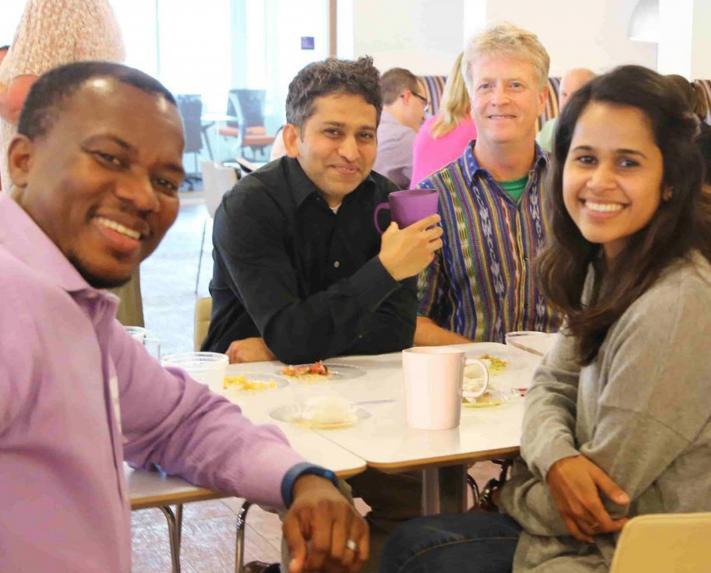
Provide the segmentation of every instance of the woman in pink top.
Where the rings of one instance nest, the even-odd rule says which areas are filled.
[[[461,156],[468,143],[476,137],[476,127],[470,115],[470,100],[461,73],[461,64],[462,54],[460,53],[456,60],[448,78],[443,95],[441,110],[437,115],[429,118],[423,123],[418,132],[413,146],[413,160],[412,187],[438,170]]]

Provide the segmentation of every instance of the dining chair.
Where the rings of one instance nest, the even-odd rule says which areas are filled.
[[[632,519],[625,525],[620,536],[609,573],[687,573],[707,571],[711,570],[711,513],[689,513],[687,514],[652,514],[639,516]]]
[[[251,152],[250,160],[255,161],[257,150],[264,159],[268,158],[267,151],[274,141],[275,137],[268,134],[265,125],[264,107],[265,105],[266,91],[261,89],[234,89],[229,91],[229,100],[231,104],[227,109],[239,110],[240,124],[239,128],[241,137],[240,146],[240,154],[245,157],[245,149],[249,148]]]
[[[234,187],[241,175],[239,168],[232,166],[227,166],[211,161],[202,161],[201,168],[205,198],[205,205],[209,215],[210,220],[214,219],[215,213],[225,193]],[[206,231],[208,219],[204,219],[195,288],[195,295],[198,291],[199,283]]]
[[[187,174],[185,182],[192,191],[195,182],[199,180],[198,171],[198,159],[203,148],[202,113],[203,103],[200,95],[196,94],[181,94],[176,97],[179,112],[181,116],[183,123],[185,139],[184,154],[193,154],[195,167],[194,171]]]

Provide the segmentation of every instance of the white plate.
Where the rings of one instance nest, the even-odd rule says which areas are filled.
[[[354,407],[351,416],[347,419],[338,422],[323,424],[303,419],[302,416],[302,407],[298,404],[289,404],[272,409],[269,413],[270,417],[276,420],[314,429],[338,429],[353,426],[361,420],[368,419],[371,415],[369,411],[359,407]]]
[[[355,366],[325,361],[324,363],[328,368],[329,372],[326,376],[315,374],[307,374],[300,376],[289,376],[283,373],[284,365],[277,370],[279,374],[291,380],[307,382],[311,383],[318,382],[338,381],[357,378],[365,375],[366,371],[362,368]],[[310,364],[291,365],[295,367],[309,366]]]
[[[533,331],[514,331],[505,334],[506,344],[526,351],[538,355],[543,356],[553,346],[555,339],[555,333],[549,333]]]
[[[242,372],[235,374],[227,374],[223,382],[223,386],[226,391],[231,391],[251,393],[255,393],[274,390],[288,386],[289,382],[285,377],[274,374],[262,372]],[[252,388],[244,388],[236,385],[232,386],[226,386],[226,379],[231,378],[244,377],[249,382],[258,387]],[[270,382],[274,383],[272,386]]]

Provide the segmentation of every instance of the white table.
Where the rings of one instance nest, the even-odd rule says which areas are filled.
[[[256,421],[271,421],[283,428],[290,440],[299,439],[294,445],[301,453],[310,446],[316,458],[308,458],[331,469],[344,455],[333,450],[321,452],[315,445],[317,436],[364,460],[368,466],[390,474],[413,470],[424,470],[423,511],[427,514],[436,513],[443,509],[439,492],[445,490],[459,492],[453,510],[463,509],[466,499],[466,465],[477,461],[517,455],[519,446],[524,400],[515,398],[500,406],[489,408],[463,408],[460,427],[452,430],[429,431],[409,429],[405,421],[401,360],[401,353],[384,355],[339,358],[328,361],[361,367],[367,372],[364,376],[330,385],[328,390],[356,402],[371,402],[362,405],[372,416],[349,428],[334,430],[307,430],[269,419],[269,410],[294,401],[300,383],[293,383],[287,388],[256,393],[239,400],[248,416]],[[480,343],[461,346],[473,357],[488,353],[508,358],[509,364],[505,372],[492,378],[493,385],[510,388],[527,387],[541,357],[516,348],[496,343]],[[230,366],[230,373],[261,372],[276,373],[281,365],[277,361]]]

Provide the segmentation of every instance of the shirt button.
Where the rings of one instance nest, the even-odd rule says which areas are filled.
[[[340,266],[340,261],[337,260],[333,262],[333,267],[335,268],[339,268]]]

